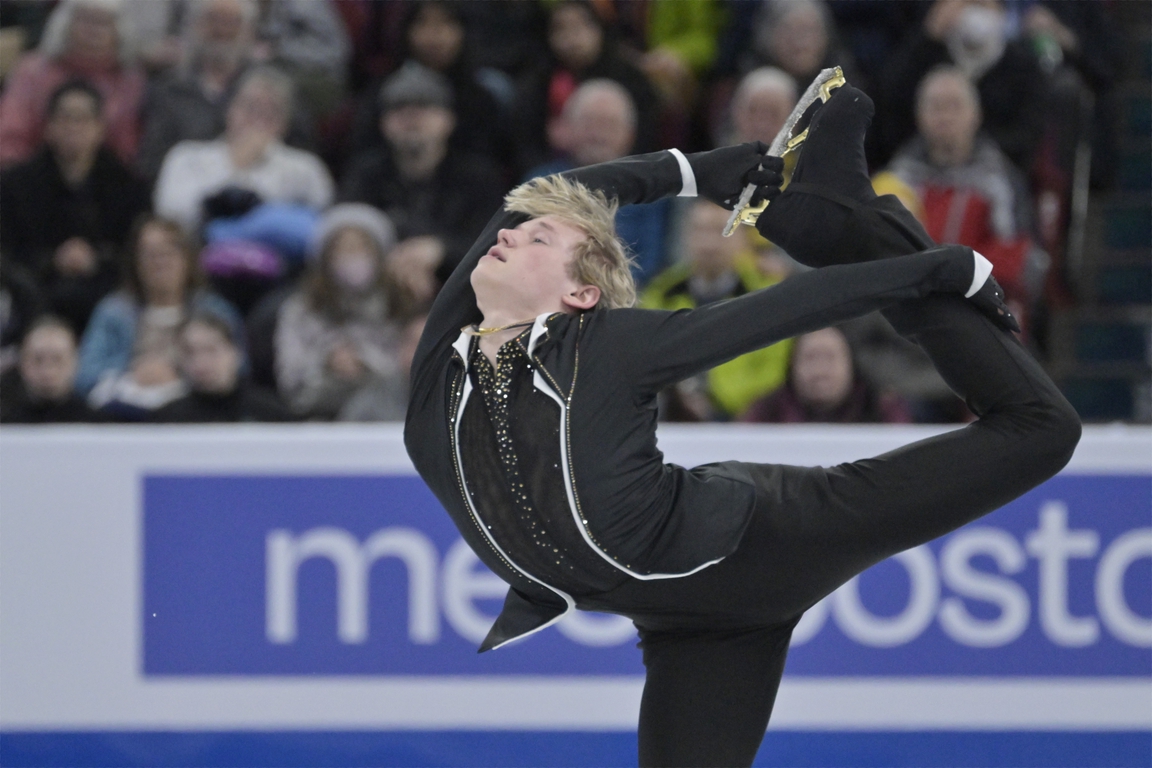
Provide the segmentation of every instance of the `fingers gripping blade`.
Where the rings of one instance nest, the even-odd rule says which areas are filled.
[[[847,83],[840,67],[832,67],[821,71],[802,95],[770,146],[767,155],[777,157],[782,157],[800,147],[807,133],[807,126],[797,133],[799,125],[811,106],[818,101],[825,102],[831,97],[832,91]],[[731,236],[739,223],[754,225],[757,218],[767,205],[767,202],[754,208],[750,204],[755,191],[755,185],[749,183],[744,189],[723,231],[725,237]]]

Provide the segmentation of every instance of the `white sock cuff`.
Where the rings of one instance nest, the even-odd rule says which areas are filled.
[[[673,148],[668,151],[676,158],[681,172],[682,180],[682,188],[678,195],[680,197],[696,197],[698,193],[694,174],[690,165],[684,154],[678,149]]]
[[[983,286],[991,275],[993,270],[993,265],[988,259],[978,252],[973,250],[975,263],[973,281],[965,297],[969,298],[976,294]]]

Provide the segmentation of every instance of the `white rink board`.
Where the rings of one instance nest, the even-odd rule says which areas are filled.
[[[146,678],[141,671],[141,477],[145,474],[317,474],[412,473],[397,426],[296,426],[3,428],[0,432],[0,730],[218,729],[405,729],[634,730],[642,680],[634,676],[385,677],[371,676]],[[1152,730],[1152,683],[1149,678],[1113,677],[975,678],[967,677],[786,677],[772,725],[779,728],[845,730]],[[659,442],[669,461],[690,465],[726,459],[828,465],[880,453],[942,430],[917,427],[820,427],[688,426],[662,428]],[[1118,427],[1088,427],[1068,473],[1152,475],[1152,429]]]

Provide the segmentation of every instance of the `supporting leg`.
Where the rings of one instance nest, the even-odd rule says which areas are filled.
[[[734,631],[671,632],[639,630],[647,672],[639,723],[639,761],[641,766],[750,766],[765,733],[783,670],[793,623],[782,626]]]

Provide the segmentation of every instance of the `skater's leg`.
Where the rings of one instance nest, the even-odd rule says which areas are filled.
[[[792,622],[783,626],[732,631],[674,632],[639,630],[647,672],[639,723],[639,761],[641,766],[750,766],[765,733],[783,670],[792,626]]]

